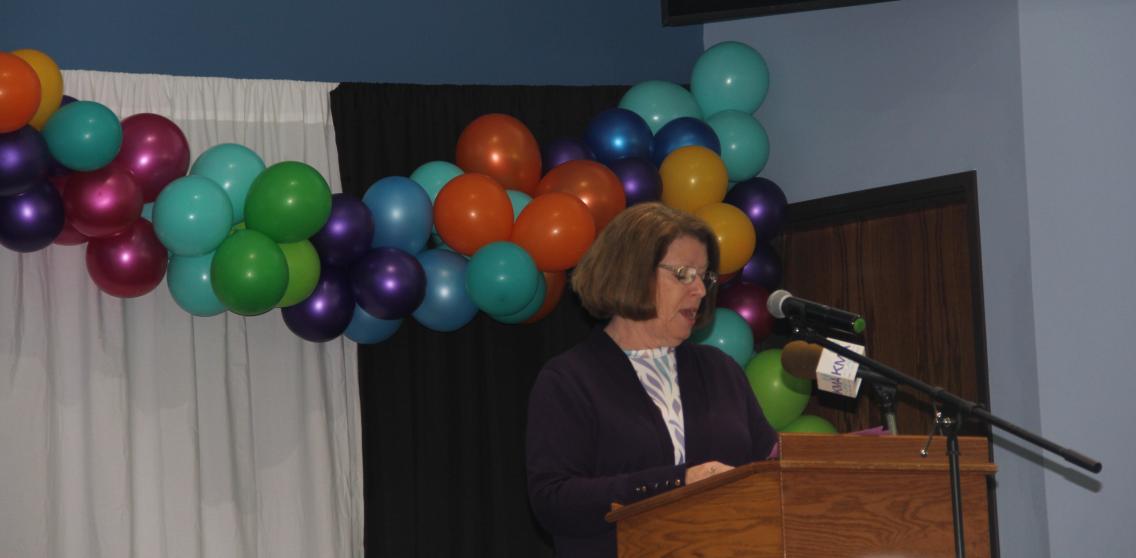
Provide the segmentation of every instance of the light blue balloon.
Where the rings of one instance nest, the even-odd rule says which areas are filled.
[[[162,244],[176,256],[194,256],[213,252],[226,238],[233,224],[231,202],[221,187],[212,180],[202,176],[190,175],[175,180],[163,189],[154,203],[153,218],[155,232]]]
[[[195,316],[211,316],[224,312],[226,308],[213,291],[211,283],[211,267],[213,253],[195,256],[172,256],[169,262],[167,272],[167,285],[174,300],[185,311]]]
[[[415,320],[429,329],[441,332],[454,331],[464,326],[474,318],[478,309],[466,291],[465,281],[468,262],[465,257],[452,251],[438,248],[426,251],[417,256],[425,272],[426,278],[426,293],[422,302],[412,314]]]
[[[532,201],[532,197],[525,193],[517,190],[508,189],[506,191],[511,203],[514,215],[514,223],[519,216],[522,210]]]
[[[483,246],[472,256],[467,269],[466,286],[472,300],[477,306],[488,314],[506,316],[520,312],[531,302],[538,287],[540,274],[531,256],[517,244],[505,241],[497,241]]]
[[[390,176],[379,180],[369,187],[361,200],[371,211],[375,225],[371,248],[384,247],[397,248],[411,254],[416,254],[422,251],[426,244],[433,226],[433,208],[428,194],[418,183],[406,177]]]
[[[691,93],[679,85],[667,81],[652,80],[638,83],[625,93],[618,106],[636,113],[646,121],[653,135],[675,118],[685,117],[702,118],[703,114]]]
[[[261,157],[247,147],[237,144],[227,143],[217,145],[208,149],[199,156],[191,168],[189,174],[203,176],[209,178],[221,186],[229,198],[232,206],[232,222],[237,223],[244,221],[244,207],[248,192],[254,180],[266,167]]]
[[[421,186],[427,192],[432,204],[436,199],[438,192],[452,179],[463,174],[463,170],[452,163],[444,161],[431,161],[420,166],[412,172],[409,178]]]
[[[720,349],[736,361],[742,367],[746,366],[754,350],[753,334],[748,324],[736,311],[726,308],[716,308],[713,324],[694,332],[691,339],[696,343],[714,346]]]
[[[384,341],[396,333],[402,323],[403,319],[385,320],[373,317],[356,304],[352,319],[343,334],[351,340],[360,344],[372,344]]]
[[[153,202],[149,202],[144,204],[142,210],[141,217],[153,223]]]
[[[706,122],[712,128],[719,138],[721,147],[721,158],[727,169],[729,180],[735,182],[747,180],[757,175],[765,166],[769,157],[770,148],[768,136],[764,128],[751,114],[732,110],[726,110],[713,115]]]
[[[491,317],[500,322],[508,324],[518,324],[523,322],[533,316],[540,309],[544,302],[547,292],[547,284],[544,278],[543,274],[538,274],[538,287],[529,303],[520,311],[513,314],[503,316],[493,315]]]
[[[704,114],[709,117],[723,110],[735,110],[749,114],[754,113],[766,97],[769,85],[769,70],[764,58],[750,46],[735,41],[727,41],[713,46],[701,55],[692,70],[691,91]]]
[[[43,129],[43,136],[54,159],[64,166],[77,171],[91,171],[101,168],[111,162],[118,153],[121,147],[123,136],[121,124],[117,116],[106,106],[92,101],[76,101],[60,107],[46,123]]]

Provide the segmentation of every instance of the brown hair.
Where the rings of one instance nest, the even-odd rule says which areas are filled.
[[[701,242],[707,249],[709,270],[718,271],[719,254],[716,236],[705,222],[689,213],[671,208],[659,203],[645,203],[635,205],[621,212],[605,227],[579,262],[572,275],[571,286],[578,294],[586,310],[595,317],[603,319],[618,316],[634,320],[648,320],[656,317],[655,298],[657,267],[672,242],[680,236],[689,236]],[[712,321],[717,286],[708,288],[697,313],[696,328]]]

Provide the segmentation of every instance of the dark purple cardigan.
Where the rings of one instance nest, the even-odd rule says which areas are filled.
[[[686,466],[675,466],[673,444],[660,412],[644,390],[627,356],[600,327],[580,344],[549,361],[541,371],[530,395],[526,444],[529,497],[536,517],[553,536],[558,557],[615,557],[616,540],[614,527],[603,520],[612,502],[631,503],[677,487],[685,476]],[[740,367],[728,356],[712,346],[684,343],[675,349],[685,428],[686,460],[691,466],[714,460],[735,466],[766,458],[776,443],[776,432],[768,425]]]

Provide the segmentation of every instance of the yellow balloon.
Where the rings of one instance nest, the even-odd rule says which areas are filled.
[[[659,171],[663,186],[662,201],[667,206],[692,213],[706,205],[723,201],[727,191],[728,179],[727,169],[718,154],[707,148],[700,146],[686,146],[671,152],[661,164]]]
[[[719,274],[733,273],[741,269],[752,256],[756,245],[756,234],[752,223],[743,211],[736,207],[725,203],[712,203],[699,208],[694,214],[710,226],[717,238],[720,256]]]
[[[41,86],[41,98],[39,107],[29,124],[40,131],[46,122],[60,106],[63,94],[63,82],[60,69],[53,59],[44,53],[33,49],[20,49],[10,53],[22,59],[30,65],[38,76]]]

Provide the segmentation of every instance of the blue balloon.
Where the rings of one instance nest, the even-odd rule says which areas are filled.
[[[442,332],[454,331],[466,325],[477,314],[478,308],[466,292],[465,281],[468,262],[464,256],[445,249],[432,249],[418,255],[418,259],[424,269],[426,277],[426,294],[422,302],[412,314],[415,320],[429,329]]]
[[[705,147],[720,155],[721,149],[719,140],[713,129],[703,121],[690,117],[682,117],[673,120],[661,128],[654,138],[653,143],[653,156],[656,167],[660,166],[667,155],[679,148],[694,145]]]
[[[531,317],[540,309],[544,302],[547,292],[547,283],[544,278],[544,274],[538,274],[538,287],[529,303],[521,310],[513,314],[507,315],[492,315],[491,317],[500,322],[508,324],[518,324],[523,322]]]
[[[514,215],[514,222],[516,220],[523,209],[532,201],[532,197],[521,191],[510,189],[506,191],[511,203]]]
[[[594,154],[599,162],[606,164],[613,161],[633,157],[650,158],[652,143],[652,131],[639,115],[631,111],[620,108],[613,108],[603,111],[591,119],[584,134],[584,141]]]
[[[43,136],[54,159],[68,168],[80,171],[92,171],[103,167],[112,161],[120,149],[123,135],[121,124],[117,116],[107,106],[91,101],[77,101],[59,108],[46,123],[43,129]]]
[[[506,316],[520,312],[530,303],[538,287],[541,275],[530,255],[518,245],[508,241],[497,241],[486,245],[479,249],[470,260],[466,276],[466,286],[471,298],[476,305],[490,315],[501,315]]]
[[[428,241],[433,225],[433,209],[430,197],[421,185],[406,177],[390,176],[379,180],[369,187],[362,201],[370,209],[374,222],[374,232],[371,247],[386,247],[397,248],[410,254],[416,254],[422,251]]]
[[[402,319],[385,320],[373,317],[356,304],[352,318],[344,334],[349,339],[360,344],[373,344],[386,340],[397,332],[403,321]]]
[[[736,361],[741,367],[745,367],[754,349],[753,335],[748,323],[736,311],[726,308],[716,308],[714,322],[709,326],[695,331],[691,338],[696,343],[714,346],[720,349]]]
[[[155,232],[161,242],[171,253],[182,256],[195,256],[213,252],[227,238],[233,224],[231,202],[221,187],[211,179],[201,176],[190,175],[175,180],[165,187],[154,202],[153,221]]]
[[[169,262],[167,272],[167,285],[174,300],[185,311],[196,316],[211,316],[224,312],[226,308],[213,291],[211,280],[211,265],[213,257],[213,252],[196,256],[172,256]]]
[[[247,195],[255,178],[266,168],[263,161],[253,150],[238,144],[228,143],[214,146],[208,149],[199,156],[188,173],[209,178],[222,187],[230,200],[232,211],[232,223],[244,222],[244,208]]]

